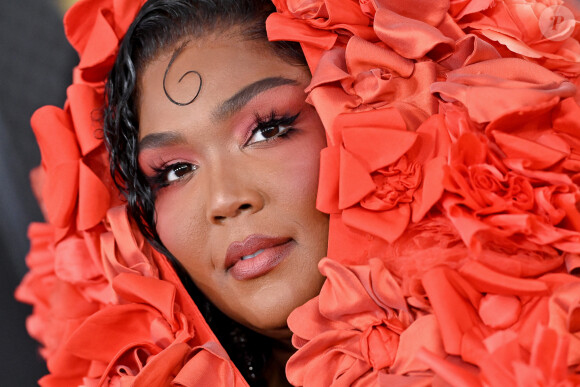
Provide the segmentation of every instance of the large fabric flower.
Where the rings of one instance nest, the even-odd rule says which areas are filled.
[[[75,71],[75,83],[85,83],[92,84],[97,87],[103,85],[104,81],[114,62],[118,49],[119,43],[138,12],[146,0],[107,0],[101,1],[81,0],[65,15],[64,23],[65,32],[71,44],[79,54],[80,61]]]
[[[95,113],[103,103],[103,96],[87,85],[71,85],[68,91],[69,101],[65,109],[49,106],[37,110],[33,116],[31,122],[37,138],[42,157],[43,186],[41,188],[41,201],[48,220],[59,229],[59,239],[70,230],[88,230],[98,225],[104,217],[107,210],[118,201],[116,190],[113,186],[108,170],[107,154],[102,140],[98,139],[99,126],[94,119]]]
[[[567,213],[555,203],[575,202],[579,193],[571,181],[552,179],[539,179],[507,168],[490,149],[486,141],[473,134],[466,133],[461,136],[453,146],[444,184],[447,192],[442,202],[450,218],[460,230],[465,242],[475,250],[479,250],[478,233],[491,233],[503,240],[514,238],[522,244],[526,241],[539,245],[550,245],[559,249],[575,253],[579,251],[579,236],[576,230],[561,226]],[[469,153],[461,151],[470,148]]]
[[[300,349],[287,363],[288,378],[292,384],[302,386],[363,385],[376,385],[380,378],[394,382],[393,376],[397,371],[399,383],[405,380],[402,374],[424,381],[431,379],[423,373],[425,367],[417,363],[408,363],[406,357],[423,345],[439,353],[442,346],[435,335],[422,343],[411,335],[421,332],[426,335],[436,332],[435,321],[429,318],[415,320],[415,314],[408,308],[399,286],[379,259],[370,260],[368,265],[344,266],[329,259],[323,259],[318,266],[327,279],[319,296],[294,311],[289,318],[289,325],[294,332],[293,343]],[[306,325],[302,323],[306,318],[310,323]],[[400,336],[405,331],[405,337]]]
[[[357,35],[368,33],[372,28],[371,18],[362,11],[358,1],[354,0],[341,1],[335,0],[294,0],[286,2],[276,0],[272,2],[277,6],[279,16],[288,16],[316,29],[333,31],[343,33]]]
[[[343,220],[346,225],[362,230],[391,242],[397,239],[406,228],[410,220],[419,221],[439,198],[443,191],[442,180],[442,168],[445,163],[446,145],[445,135],[439,134],[439,117],[435,116],[430,120],[425,122],[416,132],[407,131],[406,126],[396,109],[382,109],[366,112],[341,115],[335,123],[341,130],[342,141],[339,145],[330,147],[324,150],[321,156],[321,175],[317,205],[320,210],[330,213],[341,211]]]
[[[336,46],[344,46],[344,40],[353,35],[363,36],[369,39],[376,38],[372,26],[372,19],[361,10],[357,1],[351,0],[343,1],[329,0],[307,1],[298,0],[290,3],[274,0],[278,13],[271,14],[267,21],[268,39],[274,41],[278,40],[295,41],[300,43],[305,56],[311,69],[315,69],[324,51]]]
[[[413,0],[403,4],[395,0],[375,0],[376,12],[374,22],[374,30],[381,41],[405,58],[418,59],[425,57],[438,61],[447,57],[452,53],[454,46],[454,37],[447,36],[448,30],[448,23],[447,10],[449,5],[447,0],[428,1],[420,0]]]
[[[450,9],[450,13],[457,21],[460,27],[482,37],[495,45],[504,52],[511,52],[511,55],[525,57],[538,62],[551,69],[577,77],[580,72],[580,43],[572,36],[577,23],[573,17],[573,13],[568,7],[569,3],[558,0],[519,1],[515,0],[494,1],[488,0],[476,2],[454,1]],[[557,11],[560,6],[563,10]]]
[[[113,284],[116,293],[121,299],[121,304],[108,306],[87,318],[74,332],[68,340],[64,348],[73,355],[91,362],[91,369],[101,371],[85,377],[89,379],[94,378],[104,385],[114,384],[117,378],[123,384],[123,379],[137,376],[152,360],[166,348],[170,354],[174,349],[168,349],[183,343],[189,343],[193,338],[193,330],[191,325],[183,314],[174,309],[175,287],[169,283],[158,279],[127,273],[115,277]],[[155,366],[157,375],[174,372],[175,364],[166,360],[163,367]],[[159,357],[168,357],[167,353]],[[167,382],[159,378],[160,382]]]
[[[334,121],[338,115],[346,111],[356,112],[395,106],[403,116],[409,128],[415,129],[428,117],[436,111],[436,101],[428,90],[429,85],[436,80],[436,70],[433,62],[416,63],[399,55],[384,45],[375,44],[353,35],[348,41],[345,48],[336,47],[322,54],[316,70],[307,91],[309,91],[308,101],[316,107],[323,122],[327,128],[335,128]],[[333,143],[337,133],[329,131],[330,138]],[[381,58],[378,60],[369,58]]]
[[[474,386],[525,385],[535,386],[552,385],[573,386],[580,381],[578,375],[568,372],[569,367],[578,363],[579,342],[576,336],[578,316],[568,316],[568,328],[548,328],[549,321],[560,318],[560,309],[548,308],[560,299],[577,299],[576,293],[580,284],[579,280],[563,275],[544,276],[538,280],[510,280],[502,275],[498,276],[479,266],[468,264],[459,274],[446,270],[438,270],[425,276],[424,283],[439,321],[445,320],[449,325],[442,331],[446,352],[459,355],[465,360],[479,367],[479,374],[465,364],[447,361],[422,348],[417,357],[427,364],[452,386]],[[450,300],[455,300],[453,310],[444,305],[450,305]],[[480,297],[480,292],[486,292],[486,296]]]
[[[89,363],[85,360],[72,355],[63,349],[62,344],[81,321],[96,312],[99,308],[99,304],[86,299],[79,291],[75,285],[61,279],[55,274],[55,230],[51,225],[37,223],[29,226],[29,237],[31,241],[31,249],[27,258],[27,265],[31,268],[16,291],[16,296],[20,301],[29,303],[33,305],[33,313],[27,320],[27,328],[31,335],[40,342],[42,346],[40,352],[47,362],[47,367],[50,373],[39,381],[39,385],[46,386],[81,385],[83,376],[88,372]]]
[[[103,88],[105,79],[114,61],[120,41],[144,1],[112,0],[98,2],[85,0],[80,2],[68,12],[65,18],[65,31],[70,42],[80,55],[80,62],[76,68],[73,83],[67,91],[67,101],[64,109],[53,107],[43,107],[33,114],[31,123],[36,135],[42,155],[42,171],[44,175],[42,191],[42,206],[47,216],[47,220],[57,227],[57,240],[70,231],[84,231],[96,226],[103,220],[108,209],[118,204],[118,194],[109,175],[108,158],[100,133],[101,118],[98,113],[104,104]]]
[[[435,82],[431,87],[431,92],[438,94],[445,102],[461,103],[467,110],[471,119],[477,123],[486,123],[517,112],[540,109],[548,105],[554,106],[559,100],[576,95],[576,89],[573,84],[562,77],[540,66],[521,59],[507,58],[485,60],[446,73],[446,82]]]
[[[118,49],[119,42],[144,1],[113,0],[100,2],[79,1],[65,16],[65,31],[70,42],[79,54],[81,60],[75,71],[73,83],[67,90],[67,100],[64,109],[47,106],[36,111],[31,121],[42,154],[42,167],[36,180],[41,182],[41,205],[48,221],[56,227],[57,242],[70,233],[89,231],[101,224],[108,209],[120,204],[119,195],[110,177],[107,152],[102,140],[100,111],[104,103],[103,89],[105,78],[111,67]]]
[[[433,84],[431,89],[439,94],[445,102],[461,106],[468,118],[457,112],[458,107],[444,104],[450,136],[453,140],[444,182],[446,192],[441,203],[462,234],[465,242],[474,249],[481,250],[479,239],[482,233],[491,233],[505,242],[532,243],[530,250],[549,245],[568,252],[578,252],[580,247],[578,229],[576,225],[577,212],[573,206],[580,197],[578,189],[569,176],[571,170],[576,173],[576,156],[574,147],[578,142],[577,136],[569,129],[570,120],[565,118],[578,108],[572,97],[576,89],[570,82],[539,66],[517,59],[499,59],[481,62],[450,72],[447,81]],[[499,70],[506,66],[510,71]]]

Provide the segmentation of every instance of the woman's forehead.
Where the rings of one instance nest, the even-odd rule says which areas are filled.
[[[258,89],[263,86],[294,83],[301,84],[308,81],[308,72],[302,67],[289,64],[273,53],[266,43],[243,40],[229,40],[224,38],[210,37],[212,38],[185,42],[170,54],[166,53],[150,63],[141,76],[138,101],[141,132],[149,132],[160,126],[166,126],[169,121],[177,120],[183,114],[209,119],[223,104],[245,88],[255,84]]]

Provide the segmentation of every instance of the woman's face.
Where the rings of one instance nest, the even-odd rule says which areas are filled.
[[[320,150],[327,145],[323,128],[315,110],[305,102],[304,90],[310,79],[307,69],[287,63],[272,52],[264,43],[223,35],[188,42],[176,51],[163,54],[146,67],[139,84],[140,168],[159,189],[156,201],[157,231],[164,245],[186,269],[196,284],[217,307],[232,318],[258,331],[273,337],[285,337],[288,333],[285,321],[292,310],[318,294],[324,279],[317,270],[318,261],[327,254],[328,217],[315,209]]]

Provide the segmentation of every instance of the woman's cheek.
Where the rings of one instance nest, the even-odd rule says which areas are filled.
[[[195,235],[189,231],[195,226],[190,223],[196,218],[192,213],[193,210],[186,204],[192,201],[182,197],[176,192],[169,192],[176,187],[167,187],[160,193],[156,199],[156,228],[160,239],[164,246],[177,258],[182,261],[184,252],[197,250],[195,247]]]
[[[311,202],[315,202],[317,193],[319,177],[320,161],[320,152],[326,145],[326,140],[319,133],[315,132],[306,138],[307,141],[299,148],[301,151],[296,153],[294,157],[296,159],[294,167],[297,173],[293,174],[293,184],[301,189],[299,193],[305,201]],[[311,208],[314,210],[314,203]]]

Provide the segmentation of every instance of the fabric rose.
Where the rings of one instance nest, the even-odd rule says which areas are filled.
[[[337,47],[327,51],[322,56],[307,91],[309,92],[308,99],[316,108],[326,128],[332,128],[336,117],[343,112],[351,111],[356,112],[387,107],[395,107],[400,111],[410,129],[415,129],[428,117],[436,111],[436,101],[428,91],[428,87],[436,80],[435,63],[429,62],[416,63],[399,55],[383,45],[370,42],[355,36],[348,40],[345,48]],[[329,133],[332,140],[336,134]]]
[[[42,355],[46,357],[50,374],[39,381],[42,386],[80,385],[89,386],[131,383],[136,386],[161,385],[179,381],[183,386],[191,386],[203,379],[199,370],[209,367],[218,371],[204,376],[211,385],[243,385],[243,379],[209,329],[167,260],[145,243],[144,238],[130,222],[124,207],[110,209],[106,224],[108,229],[99,233],[100,241],[93,241],[95,247],[100,245],[103,261],[89,265],[79,254],[86,245],[85,241],[67,237],[54,246],[53,228],[48,225],[33,225],[30,232],[34,242],[28,263],[32,269],[18,289],[17,298],[35,305],[34,313],[28,323],[31,334],[43,344]]]
[[[144,1],[112,0],[98,2],[83,0],[71,9],[65,17],[65,31],[70,42],[77,51],[81,59],[75,70],[74,82],[67,91],[67,102],[64,109],[53,107],[43,107],[33,114],[31,122],[41,150],[43,181],[42,206],[49,221],[58,228],[57,240],[65,235],[72,226],[72,230],[88,230],[102,221],[108,209],[118,204],[118,195],[109,173],[107,153],[99,133],[101,116],[97,116],[104,103],[103,88],[105,79],[114,61],[120,41]],[[71,223],[71,217],[77,220]]]
[[[290,359],[287,365],[287,374],[290,382],[295,385],[308,386],[352,385],[374,385],[381,374],[386,373],[395,365],[405,372],[412,374],[426,368],[415,364],[399,364],[396,359],[402,332],[413,324],[414,315],[408,308],[397,281],[389,273],[379,259],[371,259],[368,265],[343,266],[330,259],[323,259],[319,265],[320,270],[327,278],[319,296],[293,311],[288,320],[290,327],[294,333],[293,344],[299,349]],[[427,332],[433,332],[433,320],[423,320],[411,331],[417,332],[420,326]],[[435,351],[439,348],[436,340],[432,339],[422,343]],[[410,351],[418,350],[418,346],[405,341],[404,349]],[[302,324],[307,319],[310,324]],[[325,372],[319,372],[322,366]]]
[[[556,331],[544,325],[537,325],[535,331],[531,333],[532,344],[529,351],[522,351],[521,341],[513,330],[499,331],[483,340],[484,347],[477,362],[481,373],[477,374],[468,368],[463,367],[456,362],[452,363],[444,360],[425,350],[421,350],[418,354],[418,358],[428,364],[452,386],[467,386],[472,387],[510,385],[543,386],[574,386],[580,384],[580,375],[567,372],[570,361],[571,349],[570,342],[571,336],[562,336]]]
[[[92,118],[98,106],[102,103],[102,99],[92,88],[82,85],[72,85],[68,91],[70,102],[64,109],[49,106],[41,108],[34,113],[31,122],[41,151],[42,161],[43,185],[41,194],[43,207],[49,221],[58,228],[58,240],[70,230],[87,230],[99,224],[104,217],[107,210],[117,199],[117,195],[108,172],[108,165],[105,147],[97,137],[98,127]]]
[[[441,107],[446,117],[446,125],[453,143],[444,181],[446,193],[441,202],[447,213],[461,233],[466,244],[476,251],[481,251],[481,238],[487,240],[498,239],[510,244],[527,243],[530,252],[538,246],[549,246],[574,253],[580,249],[578,229],[575,225],[577,213],[573,207],[579,197],[579,191],[569,176],[570,171],[575,169],[577,156],[575,150],[578,139],[567,127],[571,112],[576,111],[577,106],[571,97],[576,89],[570,82],[539,66],[517,59],[500,59],[481,62],[450,72],[447,81],[433,84],[432,91],[438,93],[445,102]]]
[[[57,227],[57,240],[65,235],[69,229],[84,231],[96,226],[103,220],[108,209],[118,204],[118,195],[109,173],[107,153],[99,133],[101,129],[99,112],[104,104],[103,85],[117,52],[119,43],[144,1],[112,0],[98,2],[84,0],[72,7],[65,17],[65,31],[70,42],[77,51],[81,59],[75,71],[74,81],[67,91],[67,101],[64,109],[53,107],[43,107],[33,114],[31,122],[41,150],[43,179],[42,204],[49,221]]]
[[[548,324],[550,314],[548,306],[553,294],[568,288],[573,283],[578,283],[577,279],[565,275],[549,274],[538,279],[523,279],[500,273],[470,259],[457,271],[446,268],[435,268],[424,275],[422,281],[427,296],[438,321],[445,321],[445,325],[441,325],[441,333],[445,350],[448,354],[459,355],[466,362],[484,367],[480,364],[486,353],[486,340],[498,332],[503,332],[517,337],[518,346],[529,354],[534,350],[534,334],[536,327]],[[569,342],[573,332],[564,332],[562,337]],[[575,365],[576,359],[571,358],[564,360]],[[577,347],[572,352],[577,354]]]
[[[565,2],[557,0],[537,0],[524,2],[515,0],[493,1],[488,0],[479,2],[453,1],[449,12],[457,21],[461,28],[479,36],[492,43],[507,56],[518,56],[527,58],[545,66],[550,69],[576,77],[580,74],[580,43],[573,37],[573,32],[576,26],[572,11]],[[558,6],[566,9],[558,13],[566,12],[569,18],[555,19],[555,14]]]
[[[359,36],[363,36],[372,30],[372,19],[362,12],[359,2],[355,0],[339,1],[341,0],[303,0],[281,1],[275,0],[273,1],[278,11],[277,15],[288,16],[294,19],[302,20],[304,24],[308,25],[316,29],[333,31],[341,33],[346,33]]]
[[[317,206],[322,212],[335,213],[341,211],[342,219],[346,225],[377,236],[391,242],[397,239],[405,229],[411,220],[415,222],[421,219],[442,194],[442,168],[445,163],[446,143],[445,135],[441,135],[438,128],[439,117],[435,116],[414,132],[407,131],[399,113],[393,109],[383,109],[366,112],[341,115],[335,123],[341,130],[342,141],[340,145],[327,148],[321,153],[321,175],[317,202]]]
[[[577,177],[580,170],[580,137],[579,126],[575,119],[580,113],[580,107],[574,98],[566,98],[558,101],[554,101],[525,109],[518,113],[506,114],[493,121],[487,126],[486,131],[489,135],[506,155],[503,162],[512,169],[519,171],[529,177],[552,181],[558,185],[570,185],[572,181],[577,181]],[[578,224],[574,218],[578,216],[572,204],[576,202],[575,196],[569,195],[568,200],[561,200],[559,205],[573,224]]]
[[[40,353],[46,360],[50,375],[45,376],[38,382],[42,387],[70,385],[81,385],[83,376],[88,372],[89,362],[73,355],[63,349],[62,344],[83,320],[97,311],[100,307],[97,302],[87,300],[75,285],[59,278],[55,270],[55,228],[49,224],[34,223],[29,227],[29,237],[31,241],[31,249],[27,258],[27,264],[30,269],[17,289],[15,295],[17,299],[33,305],[33,313],[27,320],[27,328],[31,335],[41,343]]]
[[[75,70],[74,83],[84,83],[102,87],[105,79],[113,64],[118,50],[119,43],[145,1],[146,0],[105,0],[101,1],[81,0],[65,15],[64,22],[65,32],[69,41],[79,55],[80,61]]]
[[[446,13],[449,4],[445,0],[426,3],[420,0],[405,3],[403,8],[397,1],[380,0],[375,2],[347,0],[323,0],[313,1],[297,0],[289,2],[273,1],[279,12],[270,16],[267,22],[268,36],[270,40],[287,40],[300,42],[312,73],[317,70],[321,54],[334,47],[344,48],[348,40],[354,36],[373,43],[382,40],[389,49],[408,59],[418,59],[426,56],[438,60],[445,58],[452,53],[454,44],[452,39],[437,28],[444,26],[448,20]],[[409,43],[410,36],[415,40]]]
[[[567,364],[580,364],[580,338],[579,334],[580,330],[580,282],[576,281],[571,281],[569,283],[559,287],[554,291],[548,305],[549,311],[549,319],[548,326],[555,331],[562,337],[569,337]],[[577,366],[576,371],[580,371]]]
[[[158,279],[127,273],[123,273],[115,277],[112,285],[121,301],[119,305],[109,305],[85,319],[67,341],[64,349],[73,355],[91,362],[91,370],[101,370],[93,375],[89,374],[85,377],[106,385],[113,383],[117,377],[122,381],[123,377],[137,375],[143,367],[152,361],[152,357],[178,343],[186,343],[193,339],[193,331],[191,325],[183,314],[174,309],[175,288],[172,284]],[[158,366],[157,373],[164,373],[163,368]],[[171,363],[167,362],[165,367],[171,367]]]
[[[118,302],[118,298],[112,288],[112,283],[115,276],[121,273],[129,272],[150,277],[159,277],[158,271],[152,260],[153,249],[146,243],[144,238],[137,230],[136,226],[128,220],[125,207],[120,206],[110,210],[103,225],[95,228],[90,231],[73,233],[58,241],[51,246],[52,258],[52,272],[57,279],[71,286],[86,300],[101,305]]]
[[[447,36],[452,30],[451,21],[447,14],[449,4],[448,0],[427,1],[423,0],[414,0],[403,3],[395,0],[375,0],[376,12],[374,22],[374,30],[381,41],[400,55],[409,59],[420,59],[426,57],[435,61],[439,61],[451,55],[454,49],[454,36]]]
[[[566,214],[556,203],[576,202],[578,194],[577,189],[571,182],[560,182],[553,180],[538,180],[515,171],[510,171],[500,161],[488,162],[496,157],[485,143],[475,135],[463,134],[452,148],[452,156],[446,171],[444,186],[446,190],[442,203],[448,215],[460,232],[466,244],[476,251],[481,251],[481,238],[486,239],[499,238],[506,242],[510,241],[523,247],[528,243],[529,250],[535,250],[535,246],[552,246],[562,250],[577,253],[580,249],[580,241],[578,231],[565,227],[564,221]],[[460,149],[470,149],[469,154]]]
[[[431,87],[431,92],[439,96],[443,101],[463,105],[472,120],[477,123],[487,123],[523,110],[525,112],[555,105],[561,100],[575,95],[576,89],[573,84],[562,77],[538,65],[520,59],[506,58],[478,62],[447,73],[445,82],[435,82]]]
[[[110,209],[107,218],[107,229],[100,233],[95,245],[100,246],[102,261],[99,267],[106,286],[104,290],[111,295],[110,301],[100,307],[98,312],[92,314],[83,320],[78,327],[71,332],[62,350],[72,356],[88,361],[92,371],[84,375],[84,384],[116,385],[125,378],[136,378],[140,372],[153,358],[166,350],[170,353],[175,352],[172,348],[180,343],[192,344],[200,338],[195,336],[194,319],[190,319],[176,303],[178,290],[172,282],[160,279],[160,268],[157,264],[154,250],[144,243],[144,238],[130,221],[124,207]],[[164,367],[156,366],[155,375],[159,376],[165,371]],[[172,356],[168,354],[160,356],[167,359]]]
[[[288,3],[284,1],[274,0],[278,12],[270,15],[266,23],[268,39],[272,41],[282,40],[299,42],[312,73],[317,68],[320,57],[324,51],[336,46],[344,46],[344,40],[353,35],[362,36],[368,39],[376,39],[372,26],[372,19],[362,11],[357,1],[351,0],[324,0],[310,1],[298,0]]]

